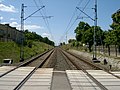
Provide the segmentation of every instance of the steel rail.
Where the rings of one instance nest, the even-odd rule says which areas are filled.
[[[20,67],[25,66],[30,63],[44,55],[50,51],[54,49],[52,49],[50,50],[45,52],[39,55],[35,56],[36,57],[29,59],[31,60],[26,60],[26,61],[20,64],[16,67],[0,75],[0,78],[11,72]]]
[[[93,80],[94,84],[95,82],[97,86],[102,90],[109,90],[97,80],[90,74],[84,69],[79,65],[78,64],[73,61],[75,60],[73,60],[66,55],[65,53],[66,52],[62,50],[63,54],[72,62],[75,67],[76,65],[76,67],[78,70],[82,70],[85,74],[86,72],[86,74],[89,78]]]
[[[99,67],[95,65],[91,62],[87,61],[89,60],[84,60],[83,58],[79,57],[76,55],[66,51],[68,53],[74,56],[79,59],[83,60],[85,62],[90,63],[88,64],[93,65],[98,68],[105,71],[106,72],[114,76],[119,79],[120,79],[120,77],[116,75],[115,75],[106,69],[101,67]]]
[[[42,62],[38,65],[25,77],[14,89],[15,90],[19,90],[30,77],[34,74],[37,69],[42,67],[47,60],[52,54],[54,51],[54,49]]]
[[[104,68],[99,67],[91,62],[80,57],[78,57],[78,56],[66,51],[68,53],[73,56],[77,58],[90,65],[91,66],[92,66],[97,69],[99,70],[103,70]]]

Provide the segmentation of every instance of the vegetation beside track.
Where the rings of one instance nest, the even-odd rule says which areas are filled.
[[[8,58],[13,59],[13,63],[18,63],[20,59],[20,45],[15,43],[16,42],[12,42],[11,41],[7,42],[0,42],[0,63],[1,63],[4,61],[2,60]],[[35,55],[43,52],[47,50],[49,49],[47,48],[51,49],[53,47],[49,45],[42,42],[39,42],[35,41],[37,42],[32,42],[32,47],[30,47],[26,46],[28,45],[24,46],[24,58],[26,59],[31,57]]]

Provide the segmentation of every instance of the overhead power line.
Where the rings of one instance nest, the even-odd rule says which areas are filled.
[[[73,23],[72,21],[76,13],[76,9],[75,7],[75,11],[74,11],[72,16],[68,24],[65,32],[61,38],[60,39],[60,43],[62,41],[66,34],[67,33],[68,33],[75,23],[77,21],[78,17],[75,19],[74,19]],[[82,10],[83,11],[84,11],[90,2],[90,0],[88,0]],[[79,6],[82,4],[83,0],[80,0],[78,4],[76,5]],[[81,14],[80,12],[79,17]]]
[[[46,16],[45,12],[43,13],[39,11],[39,12],[43,18],[44,21],[46,26],[47,26],[47,30],[48,28],[50,35],[51,33],[51,37],[55,42],[55,40],[51,31],[48,20],[46,20],[48,19],[43,17]],[[38,4],[37,4],[36,0],[33,0],[37,8],[39,8]],[[43,1],[39,0],[39,5],[40,3],[42,4],[44,3],[41,3]]]
[[[33,15],[40,10],[46,6],[43,6],[37,10],[24,19],[25,20]]]

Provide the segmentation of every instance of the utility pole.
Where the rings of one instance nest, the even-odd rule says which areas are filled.
[[[95,0],[95,7],[94,8],[95,12],[94,25],[94,41],[93,54],[93,60],[92,58],[93,61],[97,60],[96,56],[97,58],[96,51],[96,35],[97,23],[97,0]]]
[[[66,45],[67,43],[67,31],[66,33]]]
[[[95,7],[93,8],[95,12],[95,16],[94,19],[83,11],[78,7],[75,7],[79,10],[89,18],[94,21],[94,29],[93,42],[93,60],[92,58],[93,62],[100,62],[97,60],[96,49],[96,36],[97,22],[97,0],[95,0]]]
[[[24,42],[24,6],[25,8],[24,4],[22,4],[21,11],[21,40],[20,53],[20,62],[24,61],[24,46],[23,48]]]
[[[22,4],[21,11],[21,40],[20,53],[20,62],[24,61],[24,38],[25,40],[24,35],[24,21],[36,13],[40,10],[46,6],[43,6],[31,14],[25,18],[24,17],[24,8],[27,7],[23,5],[25,4]]]
[[[66,33],[66,51],[67,49],[67,31]]]

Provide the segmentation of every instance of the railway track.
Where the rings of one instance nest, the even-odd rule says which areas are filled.
[[[71,62],[78,70],[82,70],[80,69],[85,70],[102,70],[102,68],[97,66],[94,64],[86,60],[82,59],[81,58],[76,56],[73,54],[66,52],[61,49],[61,51]]]
[[[72,72],[68,70],[81,70],[76,73],[80,72],[85,73],[81,76],[83,77],[84,76],[90,79],[96,86],[93,85],[93,87],[96,87],[102,90],[108,90],[104,84],[92,74],[90,70],[95,70],[102,71],[102,72],[112,76],[116,76],[106,71],[103,70],[106,70],[102,68],[97,66],[96,65],[77,56],[73,54],[66,52],[59,48],[56,48],[48,52],[46,52],[31,59],[30,60],[20,64],[20,65],[14,68],[13,68],[0,76],[0,80],[3,80],[4,83],[5,80],[6,84],[9,80],[6,81],[5,78],[8,77],[14,78],[18,76],[21,76],[18,78],[23,78],[19,80],[17,80],[15,85],[12,85],[12,90],[20,90],[18,89],[24,90],[27,86],[27,88],[30,87],[32,88],[37,87],[41,88],[40,86],[44,87],[48,86],[49,90],[59,90],[58,88],[62,88],[58,86],[64,85],[62,86],[66,88],[64,89],[60,89],[63,90],[73,90],[71,89],[75,87],[73,86],[75,85],[70,85],[71,79],[71,77],[68,81],[69,76],[70,78],[72,74],[69,75],[70,72]],[[40,78],[44,76],[43,75],[44,75],[46,76],[46,74],[44,74],[45,73],[44,68],[48,69],[48,71],[46,72],[50,71],[50,75],[49,84],[46,78],[45,77],[45,81],[41,81],[40,80],[43,80],[43,78],[39,80],[40,82],[43,82],[38,84],[38,80],[35,80],[34,82],[34,78],[40,76],[41,76]],[[30,86],[29,84],[35,82],[35,85],[34,86]],[[17,74],[18,70],[20,72],[21,70],[21,75]],[[0,85],[4,85],[5,84],[1,82],[0,81]],[[25,69],[28,68],[26,71],[26,73],[24,73],[24,69]],[[44,70],[41,71],[39,70],[40,68]],[[48,84],[47,85],[45,84],[44,86],[44,82]],[[55,71],[52,71],[52,67],[53,69]],[[8,87],[10,86],[8,82]],[[42,74],[42,75],[42,76],[40,75],[41,72]],[[74,90],[78,90],[80,89],[76,89]],[[47,76],[48,79],[48,73]],[[81,74],[76,74],[79,75]],[[77,71],[73,71],[75,72]],[[31,78],[33,77],[33,79]],[[77,80],[79,80],[78,78]],[[79,87],[81,87],[80,85]],[[59,87],[56,87],[57,86]],[[67,86],[69,87],[66,87]],[[67,89],[68,88],[70,89]]]
[[[47,51],[41,54],[31,58],[32,59],[26,60],[26,61],[21,63],[17,66],[11,69],[4,73],[0,75],[0,78],[9,73],[17,69],[18,68],[25,66],[30,66],[35,67],[39,65],[39,67],[43,67],[42,66],[49,57],[50,57],[51,53],[53,53],[54,50],[49,50],[51,51]],[[43,57],[45,58],[42,58]],[[40,59],[41,58],[43,59]]]
[[[24,78],[20,80],[18,84],[18,85],[15,86],[11,89],[18,90],[19,90],[26,81],[35,73],[38,68],[41,68],[48,59],[48,57],[49,59],[51,55],[54,51],[55,50],[50,50],[52,51],[46,52],[33,58],[28,61],[22,63],[18,66],[0,75],[0,79],[1,79],[7,76],[7,75],[10,76],[11,76],[12,73],[16,72],[23,67],[33,66],[30,68],[33,68],[29,70],[27,74],[23,77]],[[42,58],[42,60],[39,59]]]
[[[94,70],[101,70],[101,68],[100,67],[98,67],[95,65],[87,61],[80,59],[79,57],[77,57],[74,55],[70,53],[68,53],[62,50],[60,51],[65,54],[64,54],[67,58],[69,58],[69,59],[72,63],[78,70],[82,70],[84,73],[86,73],[87,76],[93,80],[97,84],[97,86],[99,86],[99,88],[101,88],[101,90],[109,90],[103,85],[98,81],[94,77],[85,70],[94,69]],[[77,59],[79,59],[77,60]],[[78,61],[78,60],[80,60]],[[87,67],[87,68],[86,68]]]

